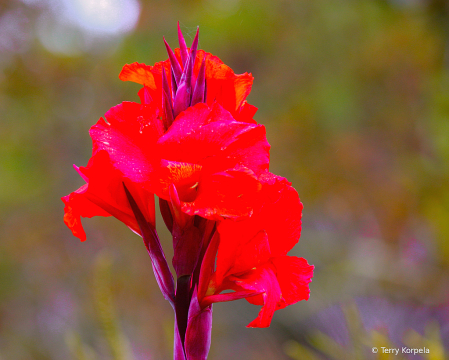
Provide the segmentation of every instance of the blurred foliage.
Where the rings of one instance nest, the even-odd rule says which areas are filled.
[[[99,255],[96,261],[96,267],[94,275],[95,307],[104,332],[104,336],[107,341],[110,352],[113,360],[132,360],[131,351],[130,351],[128,342],[122,333],[119,326],[113,302],[113,294],[111,290],[111,273],[110,271],[112,259],[106,254],[104,253]]]
[[[0,6],[0,359],[170,359],[172,350],[173,314],[157,288],[147,254],[139,238],[114,219],[85,219],[88,241],[79,244],[62,222],[62,197],[84,183],[70,165],[86,165],[92,149],[88,129],[112,106],[126,100],[137,101],[138,85],[117,80],[122,65],[136,61],[151,64],[166,58],[162,35],[175,46],[177,20],[190,41],[200,25],[200,47],[218,56],[238,73],[252,72],[255,78],[249,102],[260,108],[254,119],[265,125],[271,146],[272,171],[290,179],[304,202],[303,232],[301,241],[290,254],[304,257],[317,266],[309,300],[276,312],[271,329],[244,329],[259,310],[243,301],[215,305],[211,359],[268,359],[375,358],[368,351],[373,346],[429,346],[431,359],[439,359],[448,354],[449,322],[449,113],[448,2],[437,0],[280,0],[239,0],[141,1],[141,14],[135,30],[102,38],[66,24],[56,11],[63,1],[33,0],[9,0]],[[353,303],[358,316],[345,318],[338,303]],[[170,238],[162,232],[163,245],[170,257]],[[338,340],[340,330],[354,343]]]
[[[353,302],[343,308],[345,315],[346,324],[350,332],[350,346],[344,346],[326,334],[318,331],[310,336],[308,341],[309,347],[292,340],[287,341],[283,346],[286,354],[291,358],[297,360],[319,360],[325,358],[339,360],[346,360],[369,359],[386,360],[393,359],[404,360],[410,357],[402,348],[390,340],[389,336],[383,331],[374,331],[369,332],[364,329],[357,307]],[[424,337],[413,330],[409,330],[405,335],[405,347],[409,349],[422,349],[423,353],[422,358],[428,360],[442,360],[446,359],[443,342],[439,330],[439,324],[431,322],[427,324]],[[382,348],[393,349],[398,349],[397,353],[384,352]],[[423,349],[429,349],[428,353]]]

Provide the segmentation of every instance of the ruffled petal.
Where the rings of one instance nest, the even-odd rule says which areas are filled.
[[[153,73],[155,67],[135,62],[134,63],[125,65],[119,75],[119,79],[123,81],[130,81],[135,82],[148,87],[151,89],[155,89],[157,88]]]
[[[286,179],[269,173],[259,176],[262,186],[260,197],[264,202],[259,206],[254,206],[255,210],[251,217],[235,221],[226,219],[220,222],[218,229],[221,239],[217,257],[217,281],[220,282],[222,278],[230,274],[247,271],[266,261],[271,257],[285,255],[299,240],[301,228],[301,214],[302,206],[296,191]]]
[[[89,161],[87,167],[80,167],[79,170],[88,183],[81,187],[81,188],[62,199],[65,204],[65,213],[64,220],[68,227],[72,230],[73,234],[84,241],[86,237],[81,225],[80,217],[105,216],[113,216],[123,222],[135,232],[140,234],[140,230],[130,206],[123,188],[123,183],[125,183],[135,199],[144,214],[147,221],[154,226],[155,222],[154,195],[137,186],[114,167],[107,152],[103,150],[97,152]]]
[[[253,123],[253,124],[257,123],[253,118],[258,109],[258,108],[250,104],[245,100],[246,101],[243,101],[237,114],[236,115],[235,119],[240,122],[244,122]]]
[[[247,290],[251,290],[260,294],[246,298],[249,302],[262,306],[257,318],[250,323],[247,327],[268,327],[278,304],[281,299],[281,290],[274,270],[271,264],[269,262],[266,266],[262,266],[246,273],[240,276],[230,277],[230,281],[232,281],[238,286]]]
[[[282,294],[282,299],[278,306],[278,310],[302,300],[308,300],[310,292],[309,284],[312,280],[314,267],[313,265],[309,265],[306,259],[292,256],[281,256],[273,258],[271,261],[276,269],[276,274]]]
[[[78,237],[82,241],[86,241],[86,235],[81,222],[81,217],[85,217],[90,218],[94,216],[111,216],[110,214],[94,203],[90,201],[86,195],[88,185],[86,184],[77,190],[66,196],[61,198],[65,205],[64,212],[64,222],[70,229],[75,237]]]
[[[246,73],[238,75],[228,66],[222,63],[220,59],[210,54],[207,54],[206,63],[207,98],[207,103],[212,104],[215,100],[234,115],[238,113],[239,109],[243,102],[250,93],[253,81],[253,75]]]

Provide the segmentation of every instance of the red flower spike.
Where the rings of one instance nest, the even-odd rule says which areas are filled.
[[[181,80],[182,71],[181,67],[172,50],[166,41],[164,37],[163,39],[170,61],[171,68],[174,74],[175,80],[178,85],[179,85],[179,81]]]
[[[174,306],[174,281],[171,273],[165,258],[165,256],[160,244],[155,228],[148,223],[143,215],[134,199],[123,182],[123,186],[130,205],[138,223],[145,245],[150,256],[157,282],[165,299],[169,301]]]
[[[191,105],[192,106],[197,105],[195,104],[199,103],[205,102],[205,88],[206,84],[205,81],[205,58],[203,58],[198,75],[195,86],[192,98]]]
[[[151,66],[135,63],[124,66],[119,76],[121,80],[136,82],[144,86],[138,93],[142,104],[125,102],[110,109],[90,130],[93,143],[92,157],[86,167],[75,168],[87,183],[61,200],[65,203],[64,220],[76,237],[86,240],[80,217],[114,216],[142,236],[151,259],[155,276],[163,294],[175,308],[175,360],[205,360],[209,351],[213,303],[245,298],[250,303],[261,306],[258,316],[248,327],[268,327],[275,311],[309,298],[309,284],[313,275],[313,267],[304,259],[286,255],[300,237],[302,205],[296,192],[287,180],[268,172],[270,147],[266,139],[265,128],[253,119],[257,108],[245,102],[254,80],[251,74],[236,74],[217,57],[198,49],[199,28],[189,50],[178,23],[179,49],[172,50],[164,38],[169,59]],[[177,277],[176,288],[155,229],[154,195],[159,196],[159,207],[166,226],[172,232],[174,255],[172,261]]]
[[[178,39],[180,47],[180,52],[182,61],[182,65],[184,69],[188,57],[188,53],[186,43],[184,37],[180,28],[179,22],[179,20],[177,24],[178,32]]]

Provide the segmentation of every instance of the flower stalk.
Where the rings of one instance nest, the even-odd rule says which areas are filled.
[[[171,303],[175,313],[174,360],[206,360],[211,343],[212,303],[242,299],[261,307],[259,314],[247,327],[268,327],[275,311],[309,297],[309,284],[313,275],[313,268],[305,259],[286,255],[300,238],[302,207],[297,192],[286,179],[269,172],[269,145],[266,139],[265,128],[252,119],[257,109],[245,101],[253,82],[251,74],[236,74],[217,57],[198,49],[198,28],[191,47],[187,47],[178,23],[179,48],[174,50],[164,41],[169,59],[151,66],[135,63],[124,66],[119,79],[140,83],[144,87],[138,92],[142,103],[124,102],[110,109],[89,131],[93,140],[93,151],[87,167],[75,168],[87,183],[62,199],[65,205],[64,222],[83,242],[86,238],[80,217],[114,216],[143,238],[162,295]],[[155,221],[155,195],[164,222],[172,236],[174,253],[172,262],[176,278],[171,273],[156,230]]]

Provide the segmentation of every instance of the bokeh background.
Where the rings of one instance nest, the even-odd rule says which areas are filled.
[[[440,360],[449,355],[449,35],[449,6],[445,0],[197,0],[193,1],[93,0],[14,0],[0,3],[0,360],[57,359],[171,359],[174,318],[170,307],[158,290],[142,240],[114,218],[84,219],[88,240],[81,244],[62,223],[63,205],[60,198],[84,184],[71,165],[86,165],[92,149],[88,129],[111,107],[125,100],[137,101],[138,84],[120,82],[118,75],[124,63],[143,62],[150,65],[167,58],[161,36],[176,47],[176,21],[180,23],[189,43],[200,25],[200,47],[218,56],[238,73],[249,71],[256,77],[248,101],[259,108],[255,119],[266,126],[272,149],[271,171],[290,179],[304,203],[303,234],[291,254],[307,258],[316,268],[309,300],[277,312],[269,329],[245,329],[260,309],[241,301],[215,305],[211,359],[400,359],[420,356],[372,354],[371,347],[426,347],[431,352],[422,358]],[[170,238],[161,230],[164,248],[170,256]]]

